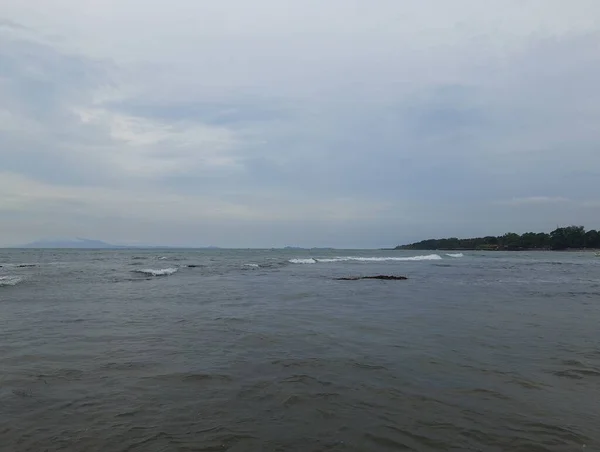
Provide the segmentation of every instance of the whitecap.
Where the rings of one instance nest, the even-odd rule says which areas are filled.
[[[0,276],[0,287],[7,286],[14,286],[18,284],[23,281],[23,277],[13,276],[9,276]]]
[[[447,256],[455,258],[459,258],[464,257],[464,254],[462,253],[448,253]]]
[[[437,260],[441,260],[443,258],[436,254],[432,254],[428,255],[423,255],[407,257],[357,257],[351,256],[332,258],[321,259],[317,258],[316,261],[325,263],[334,262],[344,262],[349,261],[364,262],[368,262],[411,261]]]
[[[299,258],[295,259],[290,259],[289,262],[295,264],[313,264],[318,262],[314,259],[310,258],[306,259]]]
[[[179,270],[176,268],[170,267],[172,268],[158,269],[147,269],[133,270],[134,273],[139,273],[150,276],[168,276],[173,274],[177,272]]]
[[[258,265],[260,264],[250,263],[247,263],[243,264],[244,267],[257,268],[261,267]]]
[[[350,256],[346,256],[331,258],[327,258],[293,259],[289,260],[290,263],[299,264],[329,263],[344,262],[378,262],[413,261],[442,260],[441,256],[437,254],[431,254],[429,255],[422,255],[407,257],[370,257]]]

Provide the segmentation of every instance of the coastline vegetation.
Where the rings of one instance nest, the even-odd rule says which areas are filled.
[[[406,245],[399,245],[394,249],[401,250],[496,250],[502,251],[537,250],[565,250],[574,249],[579,250],[600,248],[600,232],[596,230],[586,231],[583,226],[570,226],[566,227],[560,227],[549,233],[542,233],[528,232],[521,235],[514,233],[507,233],[501,236],[491,236],[461,239],[457,238],[429,239]]]

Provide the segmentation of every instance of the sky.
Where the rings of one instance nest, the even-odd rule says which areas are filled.
[[[10,246],[45,238],[87,237],[117,244],[244,247],[325,246],[357,248],[386,247],[432,237],[489,235],[508,232],[545,231],[573,223],[600,230],[600,3],[596,0],[406,0],[210,0],[3,0],[0,4],[0,245]]]

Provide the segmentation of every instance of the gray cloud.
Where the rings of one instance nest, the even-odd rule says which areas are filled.
[[[407,5],[385,0],[376,6],[361,2],[308,2],[289,4],[264,0],[252,6],[233,0],[210,4],[181,0],[173,2],[101,2],[86,11],[77,1],[59,0],[66,12],[59,14],[40,2],[38,14],[12,0],[0,8],[0,174],[0,244],[13,244],[49,235],[92,236],[110,241],[200,245],[261,246],[289,245],[385,246],[426,236],[486,234],[549,228],[572,221],[599,228],[594,210],[598,203],[600,93],[595,87],[600,75],[600,26],[589,11],[600,11],[597,3],[589,1],[587,12],[560,2],[460,2],[460,8],[436,1]]]

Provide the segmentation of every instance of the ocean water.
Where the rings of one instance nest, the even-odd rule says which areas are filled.
[[[0,250],[0,451],[596,451],[600,450],[600,260],[589,253],[458,253],[389,251],[153,250],[103,251],[53,250]],[[407,275],[407,281],[336,281],[336,277],[378,275]]]

